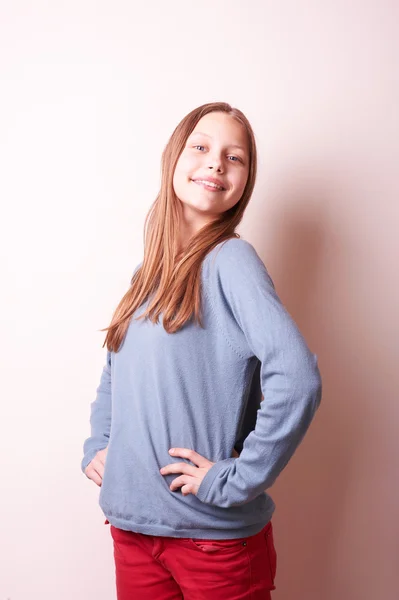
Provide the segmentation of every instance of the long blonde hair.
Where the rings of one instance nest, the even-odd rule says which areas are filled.
[[[254,133],[248,120],[240,110],[222,102],[214,102],[199,106],[186,115],[175,128],[162,154],[161,188],[146,217],[144,228],[144,260],[132,277],[130,287],[119,303],[114,313],[109,327],[101,330],[107,332],[103,346],[107,345],[107,350],[117,352],[125,336],[131,318],[136,309],[145,301],[153,295],[147,309],[137,319],[148,318],[154,323],[158,322],[160,313],[163,313],[163,326],[168,333],[174,333],[193,317],[199,325],[203,326],[201,316],[201,265],[206,254],[219,243],[230,238],[240,238],[235,230],[242,219],[246,207],[251,197],[255,183],[257,170],[257,151]],[[210,112],[223,112],[234,118],[245,127],[248,136],[249,152],[249,172],[247,182],[241,198],[234,206],[200,229],[190,240],[188,248],[178,251],[179,215],[178,199],[173,188],[173,176],[176,164],[189,136],[201,118]]]

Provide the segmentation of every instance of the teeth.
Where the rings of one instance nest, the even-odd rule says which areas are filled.
[[[214,187],[218,189],[223,190],[222,186],[220,186],[209,181],[199,180],[194,180],[198,183],[202,183],[209,186]]]

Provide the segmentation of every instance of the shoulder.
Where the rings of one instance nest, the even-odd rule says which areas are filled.
[[[209,254],[213,263],[217,264],[217,266],[221,268],[225,265],[238,264],[261,260],[253,245],[249,242],[241,238],[231,238],[221,242],[215,246]]]
[[[274,286],[269,273],[265,265],[254,246],[249,242],[241,238],[231,238],[220,243],[211,251],[212,261],[215,265],[218,273],[224,279],[238,282],[253,281],[261,279],[266,279]]]
[[[223,256],[236,255],[244,255],[257,254],[255,249],[253,245],[249,242],[241,238],[231,238],[221,242],[213,249],[218,251],[217,254],[221,254]]]

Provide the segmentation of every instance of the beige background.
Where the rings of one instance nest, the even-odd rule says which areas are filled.
[[[141,256],[144,218],[160,186],[160,154],[174,127],[186,113],[203,102],[224,100],[242,109],[253,124],[260,154],[258,183],[239,233],[255,246],[271,272],[280,295],[318,357],[325,387],[322,404],[306,439],[270,493],[278,506],[273,518],[278,556],[276,600],[396,600],[399,586],[398,377],[398,236],[399,80],[398,4],[393,1],[260,1],[145,2],[74,0],[0,3],[0,187],[1,333],[1,391],[0,600],[111,600],[115,598],[111,539],[97,502],[99,489],[79,472],[83,441],[89,433],[89,404],[93,400],[105,356],[102,333]]]

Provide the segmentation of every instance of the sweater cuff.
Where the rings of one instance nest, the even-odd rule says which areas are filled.
[[[232,457],[216,462],[209,470],[205,475],[198,489],[196,496],[200,501],[206,503],[210,492],[217,477],[222,471],[225,472],[229,470],[229,468],[234,462],[237,458]],[[218,490],[218,492],[213,494],[213,498],[217,496],[221,497],[221,490]],[[217,500],[210,503],[217,505]]]

